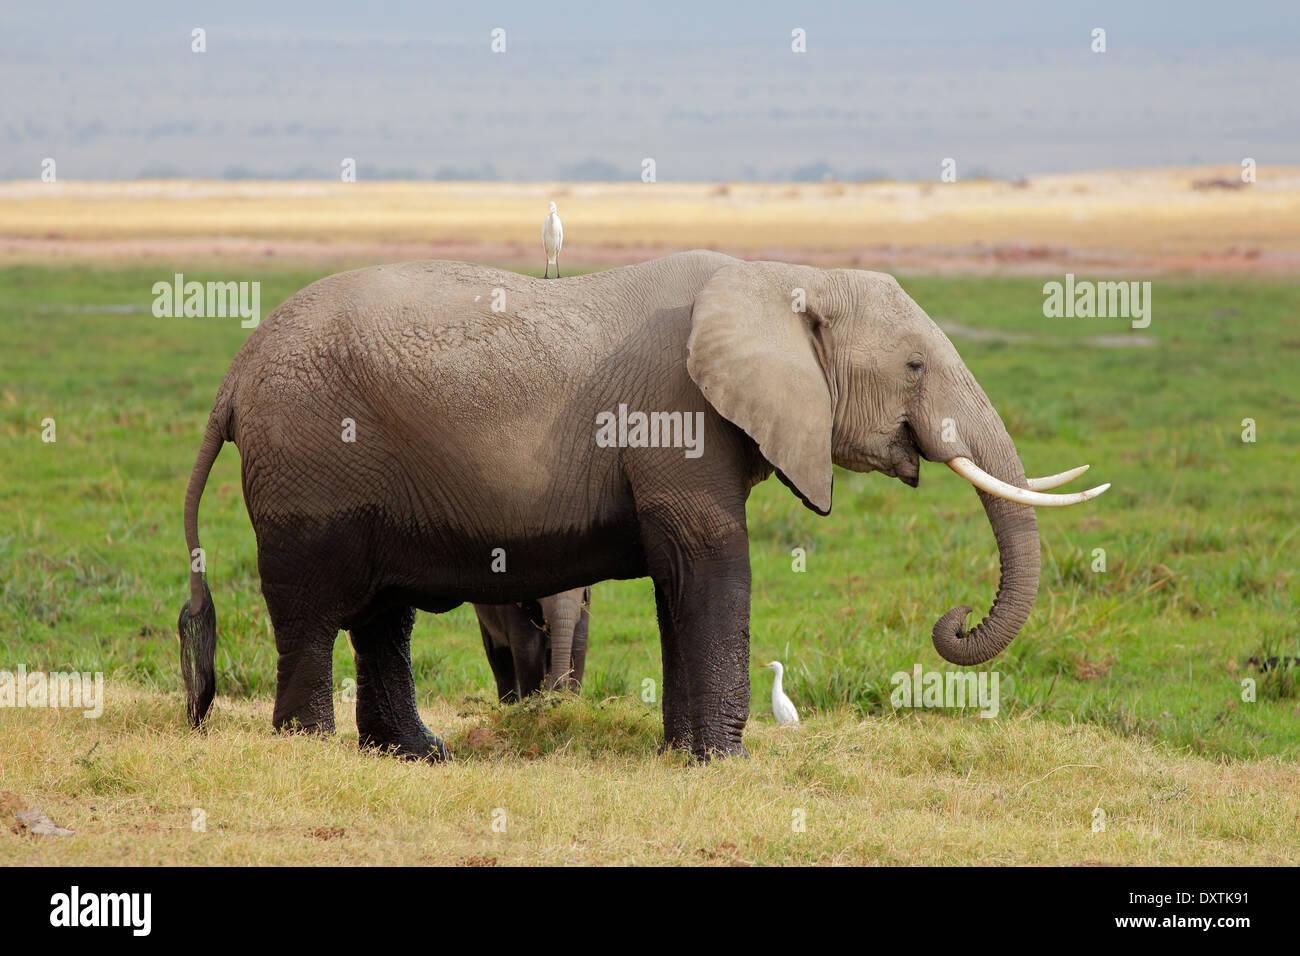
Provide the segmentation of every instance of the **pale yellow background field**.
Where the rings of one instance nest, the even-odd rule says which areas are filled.
[[[529,262],[540,257],[540,227],[549,200],[557,201],[567,229],[563,262],[593,264],[633,261],[684,248],[708,247],[747,256],[865,264],[892,259],[942,266],[983,261],[1008,267],[1047,260],[1118,260],[1160,268],[1220,268],[1287,272],[1300,264],[1300,168],[1260,168],[1257,183],[1236,188],[1193,188],[1199,180],[1241,181],[1238,166],[1043,176],[1020,184],[986,181],[956,183],[654,184],[221,182],[191,181],[0,183],[0,258],[270,254],[292,258],[365,256],[404,258],[435,256]]]

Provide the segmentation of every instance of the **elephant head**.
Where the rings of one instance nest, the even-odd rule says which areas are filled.
[[[988,617],[971,631],[965,629],[968,605],[949,610],[935,625],[931,636],[939,654],[956,665],[980,664],[999,654],[1022,629],[1036,597],[1041,562],[1034,507],[1077,503],[1102,493],[1107,485],[1069,496],[1042,493],[1081,474],[1084,468],[1028,481],[1013,443],[995,409],[946,336],[890,275],[860,270],[827,270],[765,262],[741,262],[721,267],[694,299],[687,365],[691,377],[717,412],[749,435],[781,478],[811,510],[824,515],[832,508],[832,463],[859,472],[878,471],[916,487],[920,458],[947,464],[975,486],[999,547],[1002,580]]]

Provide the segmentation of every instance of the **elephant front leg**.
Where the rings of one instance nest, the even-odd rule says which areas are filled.
[[[443,742],[423,724],[416,707],[415,689],[410,661],[410,635],[415,615],[414,608],[398,608],[383,612],[364,625],[353,629],[351,635],[357,672],[357,701],[356,712],[360,747],[390,750],[405,758],[438,761],[448,759],[449,755]]]
[[[673,571],[655,581],[664,657],[663,700],[666,742],[669,747],[687,749],[702,760],[717,755],[746,755],[741,736],[748,717],[750,694],[749,671],[749,631],[750,573],[747,548],[728,548],[725,553],[672,562]]]
[[[684,659],[674,632],[671,612],[665,594],[656,582],[655,593],[658,623],[660,632],[663,674],[661,693],[665,739],[661,752],[669,748],[690,749],[691,731],[690,714],[687,706],[688,690]]]

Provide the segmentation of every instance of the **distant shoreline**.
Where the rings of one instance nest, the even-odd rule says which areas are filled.
[[[1217,166],[1043,176],[1020,182],[752,184],[650,183],[321,182],[182,180],[41,183],[34,181],[0,183],[0,261],[221,260],[239,259],[360,263],[425,258],[456,258],[529,268],[540,263],[539,227],[549,201],[558,202],[566,224],[565,258],[574,266],[597,267],[639,261],[682,249],[711,248],[742,257],[932,273],[1051,275],[1093,267],[1143,272],[1298,274],[1300,264],[1300,167],[1259,168],[1257,183],[1241,183],[1238,167]]]

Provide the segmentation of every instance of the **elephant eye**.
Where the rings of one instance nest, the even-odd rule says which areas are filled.
[[[924,369],[924,362],[919,359],[912,359],[907,362],[907,369],[914,371],[920,371]]]

